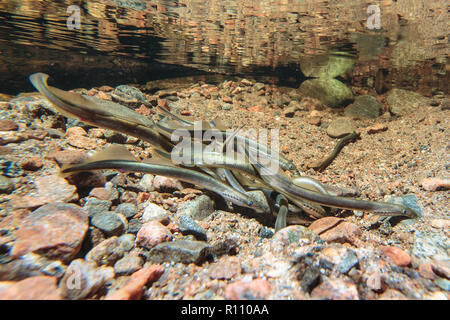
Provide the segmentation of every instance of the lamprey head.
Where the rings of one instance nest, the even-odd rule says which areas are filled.
[[[419,217],[419,214],[414,210],[413,209],[402,204],[399,204],[387,202],[377,202],[377,207],[379,207],[374,210],[373,209],[373,213],[378,215],[393,216],[403,216],[408,217],[414,219]]]

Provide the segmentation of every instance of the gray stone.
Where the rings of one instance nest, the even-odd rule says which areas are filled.
[[[86,260],[94,262],[98,265],[105,265],[112,266],[116,261],[120,259],[130,250],[131,246],[121,237],[119,238],[114,236],[103,241],[88,252],[85,257]]]
[[[375,97],[366,95],[356,97],[354,103],[345,108],[344,114],[347,116],[359,117],[372,119],[376,118],[380,115],[381,111],[381,104],[377,101]]]
[[[339,138],[356,131],[356,127],[354,121],[348,118],[343,117],[339,117],[331,122],[327,128],[327,134],[331,137],[335,138]]]
[[[286,247],[292,244],[304,245],[314,243],[321,243],[323,242],[318,235],[309,229],[303,226],[297,225],[288,226],[276,232],[271,241],[271,249],[275,252],[280,252]]]
[[[450,281],[446,279],[441,278],[437,278],[439,279],[434,280],[434,284],[435,284],[442,289],[446,291],[450,291]]]
[[[124,102],[145,102],[146,98],[142,92],[138,89],[134,87],[126,85],[120,85],[116,87],[112,93],[113,97],[114,97],[118,100]]]
[[[7,194],[11,193],[14,189],[15,185],[6,177],[2,175],[0,175],[0,194],[4,193]]]
[[[428,260],[444,260],[444,261],[449,259],[448,253],[450,248],[448,238],[438,233],[432,233],[428,232],[416,231],[414,238],[414,243],[412,252],[415,257],[419,259]]]
[[[185,214],[190,216],[196,220],[202,220],[206,218],[211,215],[214,210],[214,206],[213,202],[209,197],[205,195],[201,195],[201,196],[191,201],[186,202],[183,207],[179,209],[179,214]]]
[[[413,113],[420,107],[429,105],[430,99],[423,96],[418,93],[411,91],[401,89],[393,88],[387,95],[386,101],[389,107],[391,113],[395,115],[401,116]]]
[[[150,202],[148,202],[144,204],[145,208],[142,217],[142,221],[144,222],[148,222],[153,220],[160,221],[166,220],[170,217],[170,212],[169,212],[163,208],[162,207]]]
[[[183,235],[192,235],[197,239],[206,241],[207,239],[207,235],[205,230],[194,220],[188,215],[182,215],[179,219],[177,225],[178,228]]]
[[[143,189],[143,191],[148,192],[154,191],[153,182],[154,176],[151,174],[144,174],[139,183],[139,184]]]
[[[104,132],[104,136],[108,142],[113,143],[123,144],[126,143],[127,139],[127,136],[119,132],[114,131],[112,130],[106,129]]]
[[[357,265],[358,263],[358,258],[355,253],[351,250],[348,250],[347,249],[346,254],[342,261],[338,264],[337,269],[340,272],[344,274],[345,274],[350,271],[350,269]]]
[[[128,219],[130,219],[139,212],[135,204],[131,203],[120,203],[114,211],[122,214]]]
[[[353,101],[353,95],[351,90],[343,83],[335,79],[322,78],[320,79],[313,79],[307,80],[302,83],[299,88],[299,92],[304,96],[315,98],[320,100],[321,102],[330,107],[340,107],[344,106]]]
[[[68,267],[66,272],[59,285],[60,292],[64,298],[73,300],[80,299],[84,299],[89,297],[96,293],[102,287],[110,282],[114,279],[114,268],[103,266],[99,268],[95,263],[86,261],[82,259],[77,259],[72,261]]]
[[[115,235],[121,235],[127,229],[127,225],[126,218],[120,215],[110,211],[100,212],[94,215],[91,220],[91,224],[99,229],[105,233],[105,234],[110,236]]]
[[[138,254],[134,253],[130,253],[121,259],[117,261],[114,265],[114,269],[116,274],[122,276],[130,275],[135,272],[142,268],[144,261]]]
[[[104,212],[108,211],[112,204],[112,202],[108,200],[101,200],[94,197],[89,197],[86,201],[83,207],[86,212],[87,212],[89,217],[91,218],[98,213]]]
[[[141,219],[134,219],[136,218],[129,220],[127,232],[131,234],[137,234],[137,233],[141,228],[143,224],[143,223]]]
[[[132,250],[135,246],[135,235],[128,233],[126,234],[124,234],[118,238],[120,242],[120,246],[126,251],[128,251]]]
[[[256,82],[253,86],[253,88],[255,91],[259,91],[265,88],[265,84],[263,83],[258,82],[257,84]]]
[[[187,264],[192,263],[200,264],[206,260],[210,255],[211,246],[204,242],[197,241],[179,240],[174,241],[161,243],[157,245],[150,251],[150,255],[149,259],[154,263],[173,262],[177,263],[178,262]]]

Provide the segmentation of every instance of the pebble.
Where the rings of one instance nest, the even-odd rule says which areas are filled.
[[[117,190],[113,189],[107,189],[103,187],[95,187],[89,192],[89,196],[92,197],[94,197],[100,200],[107,200],[111,201],[113,200],[117,200],[118,196],[118,194]]]
[[[445,99],[441,102],[440,106],[441,110],[450,110],[450,99]]]
[[[37,191],[24,196],[16,196],[12,198],[13,206],[16,208],[32,208],[55,202],[71,202],[77,200],[78,198],[77,188],[73,185],[69,184],[65,179],[56,174],[54,175],[36,177],[34,184],[35,184]]]
[[[419,107],[424,107],[428,105],[430,99],[423,96],[416,92],[411,91],[402,89],[394,88],[388,92],[386,97],[386,101],[389,106],[390,112],[395,115],[402,116],[410,114],[413,112],[416,112]],[[405,103],[406,100],[409,103]]]
[[[431,267],[433,272],[437,275],[441,277],[443,277],[450,280],[450,262],[447,258],[447,260],[439,261],[433,260],[431,263]]]
[[[359,296],[357,288],[355,284],[349,280],[337,279],[325,279],[323,282],[313,289],[310,296],[314,299],[339,300],[359,300]]]
[[[232,279],[240,275],[242,271],[241,268],[241,263],[239,258],[235,257],[229,257],[227,256],[222,258],[217,262],[210,265],[208,269],[208,272],[211,279],[227,280]]]
[[[440,288],[448,292],[450,292],[450,281],[446,279],[440,278],[434,280],[434,284],[438,286]]]
[[[109,200],[103,200],[96,198],[92,197],[88,197],[83,207],[86,212],[87,212],[89,217],[91,218],[100,213],[109,211],[110,208],[112,204],[113,203]]]
[[[3,300],[61,300],[62,298],[60,294],[57,289],[57,278],[53,277],[45,276],[34,276],[14,283],[6,288],[0,291],[0,299]]]
[[[381,111],[381,105],[374,96],[367,95],[363,95],[355,98],[354,103],[346,107],[344,111],[344,116],[357,117],[373,119],[376,118],[380,115]]]
[[[152,174],[144,174],[139,183],[139,184],[143,189],[143,191],[148,192],[154,191],[153,183],[154,177]]]
[[[421,263],[420,263],[417,269],[419,274],[422,278],[433,280],[435,277],[435,273],[433,272],[431,263],[427,262],[423,262]]]
[[[381,246],[380,248],[384,255],[385,255],[396,265],[402,267],[407,266],[411,264],[411,258],[408,253],[401,249],[401,248],[393,246]]]
[[[191,216],[184,214],[179,218],[177,225],[177,227],[183,235],[193,235],[196,239],[205,241],[207,240],[207,236],[206,232]]]
[[[20,163],[21,168],[25,170],[35,171],[41,168],[42,168],[43,165],[42,160],[40,156],[36,156],[34,157],[28,158],[24,160],[24,161]]]
[[[39,252],[40,255],[53,259],[60,259],[63,261],[70,261],[78,252],[88,229],[88,217],[86,212],[80,207],[74,204],[52,203],[43,206],[34,211],[23,219],[17,232],[15,232],[16,241],[10,255],[17,258],[27,253],[34,252]]]
[[[19,127],[13,120],[9,120],[7,119],[5,120],[0,120],[0,131],[16,131]]]
[[[430,224],[433,228],[440,229],[448,229],[450,226],[450,219],[432,219],[431,221],[430,219]]]
[[[91,224],[102,231],[108,236],[119,235],[123,234],[126,230],[128,226],[127,220],[123,215],[110,211],[106,211],[102,212],[99,212],[94,215],[91,220]]]
[[[378,123],[373,126],[369,127],[367,130],[368,134],[373,134],[385,131],[388,129],[388,126],[384,124]]]
[[[169,242],[164,242],[157,245],[150,251],[150,255],[149,259],[155,263],[172,262],[178,262],[186,264],[192,263],[199,264],[203,263],[210,256],[211,246],[204,242],[199,241],[183,240],[176,240]]]
[[[427,191],[447,190],[450,188],[450,179],[436,178],[426,178],[421,181],[421,184],[423,188]]]
[[[144,205],[144,211],[142,215],[142,221],[145,222],[154,221],[152,220],[159,221],[168,221],[169,215],[170,217],[170,212],[169,212],[163,208],[162,207],[150,202],[146,202]]]
[[[340,138],[346,135],[356,131],[356,126],[353,120],[350,119],[345,117],[339,117],[334,120],[328,125],[327,130],[327,134],[331,137],[336,138]]]
[[[157,245],[172,239],[172,234],[167,228],[157,221],[150,221],[143,224],[141,228],[138,232],[136,238],[136,245],[148,249],[150,249]]]
[[[262,279],[255,279],[250,281],[240,280],[234,282],[228,285],[225,289],[225,299],[230,300],[256,300],[267,299],[272,291],[272,287],[269,281]]]
[[[300,286],[302,290],[309,293],[313,288],[317,286],[321,280],[321,273],[319,268],[315,266],[311,265],[312,266],[307,266],[303,271],[301,277],[299,274],[297,278],[301,278],[300,282]]]
[[[61,280],[59,286],[61,294],[64,298],[74,300],[85,299],[90,297],[96,293],[100,289],[113,280],[115,275],[113,268],[104,266],[99,267],[93,262],[86,261],[82,259],[76,259],[70,263],[64,276]]]
[[[131,250],[130,246],[125,239],[121,237],[114,236],[103,241],[93,248],[86,254],[85,259],[86,261],[90,261],[95,263],[98,265],[102,265],[113,266],[115,262],[123,257],[125,253]]]
[[[253,90],[255,91],[259,91],[265,89],[265,84],[263,83],[257,82],[259,83],[255,83],[253,86]]]
[[[126,275],[130,275],[135,272],[142,268],[144,261],[137,253],[130,253],[125,256],[114,264],[114,269],[116,274],[122,276]]]
[[[66,164],[72,164],[79,163],[87,159],[88,157],[85,153],[80,151],[74,150],[64,150],[60,151],[57,151],[52,153],[48,155],[49,158],[53,158],[57,163],[60,167]]]
[[[358,258],[354,251],[351,249],[339,244],[334,244],[328,246],[322,250],[320,254],[320,258],[329,261],[333,265],[335,265],[337,270],[341,273],[345,274],[349,272],[351,268],[355,267],[359,263]]]
[[[353,244],[358,241],[362,234],[361,229],[356,225],[352,223],[344,221],[339,222],[336,217],[327,217],[318,220],[312,223],[309,227],[311,230],[321,230],[317,232],[322,240],[328,242],[332,242],[343,243],[347,242]],[[328,228],[324,227],[327,225],[331,226]],[[320,229],[319,229],[318,225],[320,224]]]
[[[11,193],[14,189],[15,188],[15,184],[8,178],[2,175],[0,175],[0,194],[7,194]]]
[[[162,192],[166,191],[181,190],[184,188],[181,183],[181,182],[175,179],[162,176],[156,175],[153,180],[153,186],[154,190]]]
[[[386,286],[385,286],[382,275],[378,270],[370,275],[366,281],[366,284],[368,288],[376,292],[380,292],[384,291]]]
[[[164,272],[164,267],[159,265],[152,265],[152,266],[144,268],[132,274],[128,283],[123,287],[115,291],[108,294],[105,298],[105,300],[137,300],[141,299],[143,292],[144,286],[145,286],[159,279]]]
[[[289,226],[282,229],[275,233],[271,240],[271,249],[275,252],[280,252],[287,246],[294,244],[298,246],[321,242],[321,239],[313,232],[309,229],[303,226],[297,225]]]
[[[272,238],[274,234],[274,230],[268,228],[264,226],[260,228],[259,235],[262,238]]]
[[[135,204],[131,203],[120,203],[115,210],[115,212],[119,213],[126,217],[128,219],[130,219],[134,217],[138,212],[138,210]]]
[[[74,127],[67,128],[65,135],[65,137],[74,136],[86,136],[87,134],[87,133],[83,128],[78,126],[74,126]]]
[[[127,136],[124,134],[112,130],[106,129],[104,132],[104,136],[107,141],[107,142],[119,144],[123,144],[126,143],[127,139]]]
[[[326,78],[320,79],[309,79],[302,82],[298,90],[301,95],[313,98],[318,99],[324,104],[332,108],[344,106],[353,100],[353,96],[352,92],[345,84],[340,81],[336,79]]]
[[[444,261],[448,259],[448,241],[446,236],[442,236],[438,233],[426,232],[420,231],[416,231],[414,237],[414,243],[412,251],[412,255],[418,259],[428,261],[431,259]]]
[[[204,220],[214,212],[214,203],[209,197],[205,195],[201,195],[201,196],[193,200],[186,202],[179,210],[178,208],[177,214],[183,215],[187,215],[191,216],[195,220]]]

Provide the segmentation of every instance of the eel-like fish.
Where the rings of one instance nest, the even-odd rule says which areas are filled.
[[[61,174],[66,175],[76,172],[109,169],[116,169],[134,172],[142,172],[174,178],[179,180],[197,185],[214,192],[226,199],[237,205],[253,209],[258,212],[262,212],[262,208],[259,207],[249,195],[238,191],[216,179],[206,174],[189,169],[178,167],[170,163],[161,164],[161,158],[153,163],[151,158],[146,162],[137,161],[124,147],[112,145],[90,157],[84,162],[77,164],[66,165],[61,168]]]
[[[172,142],[157,131],[153,121],[126,107],[116,103],[82,95],[72,92],[65,91],[48,85],[47,83],[48,75],[43,73],[36,73],[29,76],[31,82],[39,92],[45,96],[62,114],[71,118],[77,118],[86,123],[120,132],[126,134],[132,135],[150,143],[155,147],[168,151],[172,150],[173,146]]]

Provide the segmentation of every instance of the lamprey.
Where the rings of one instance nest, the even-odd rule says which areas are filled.
[[[295,185],[290,179],[283,175],[276,172],[268,167],[264,167],[247,148],[241,148],[242,150],[250,160],[260,174],[261,178],[271,185],[273,188],[281,193],[289,194],[302,199],[315,203],[329,207],[333,207],[337,208],[363,211],[370,212],[380,215],[393,216],[404,216],[412,218],[417,218],[418,215],[415,211],[408,207],[403,205],[385,202],[377,202],[351,198],[332,196],[315,192],[313,192]]]
[[[317,161],[308,165],[308,167],[312,168],[316,170],[321,171],[325,169],[334,159],[345,145],[359,138],[361,134],[354,132],[349,134],[348,134],[339,140],[330,155],[323,159],[324,160]]]
[[[232,188],[226,184],[203,173],[196,171],[171,165],[167,165],[142,162],[135,160],[131,155],[127,155],[127,151],[120,147],[112,146],[100,152],[81,163],[65,166],[61,170],[61,174],[65,175],[76,172],[109,169],[115,169],[134,172],[142,172],[174,178],[179,180],[197,185],[214,192],[226,199],[237,205],[247,207],[259,212],[263,210],[256,204],[255,204],[251,197]]]
[[[42,94],[64,115],[73,118],[77,118],[85,123],[109,129],[134,136],[150,143],[157,148],[161,148],[168,151],[172,150],[173,146],[172,142],[157,131],[153,121],[126,107],[116,103],[81,95],[73,92],[69,92],[52,87],[47,84],[48,75],[43,73],[35,73],[30,76],[30,80],[37,90]]]
[[[204,121],[190,122],[179,117],[162,108],[158,108],[167,116],[172,117],[175,121],[181,125],[181,127],[175,125],[174,123],[166,122],[157,123],[158,130],[162,133],[167,134],[172,134],[175,130],[179,129],[188,131],[192,137],[195,137],[195,131],[199,129],[201,132],[203,138],[203,132],[210,130],[213,136],[218,137],[223,140],[226,140],[229,136],[235,134],[224,129],[223,124],[217,118],[209,122]],[[234,140],[236,140],[237,144],[245,144],[252,150],[260,153],[270,160],[276,162],[282,169],[295,172],[298,170],[293,163],[278,153],[273,152],[270,148],[250,138],[240,135],[236,135]],[[237,150],[236,146],[234,150]]]

